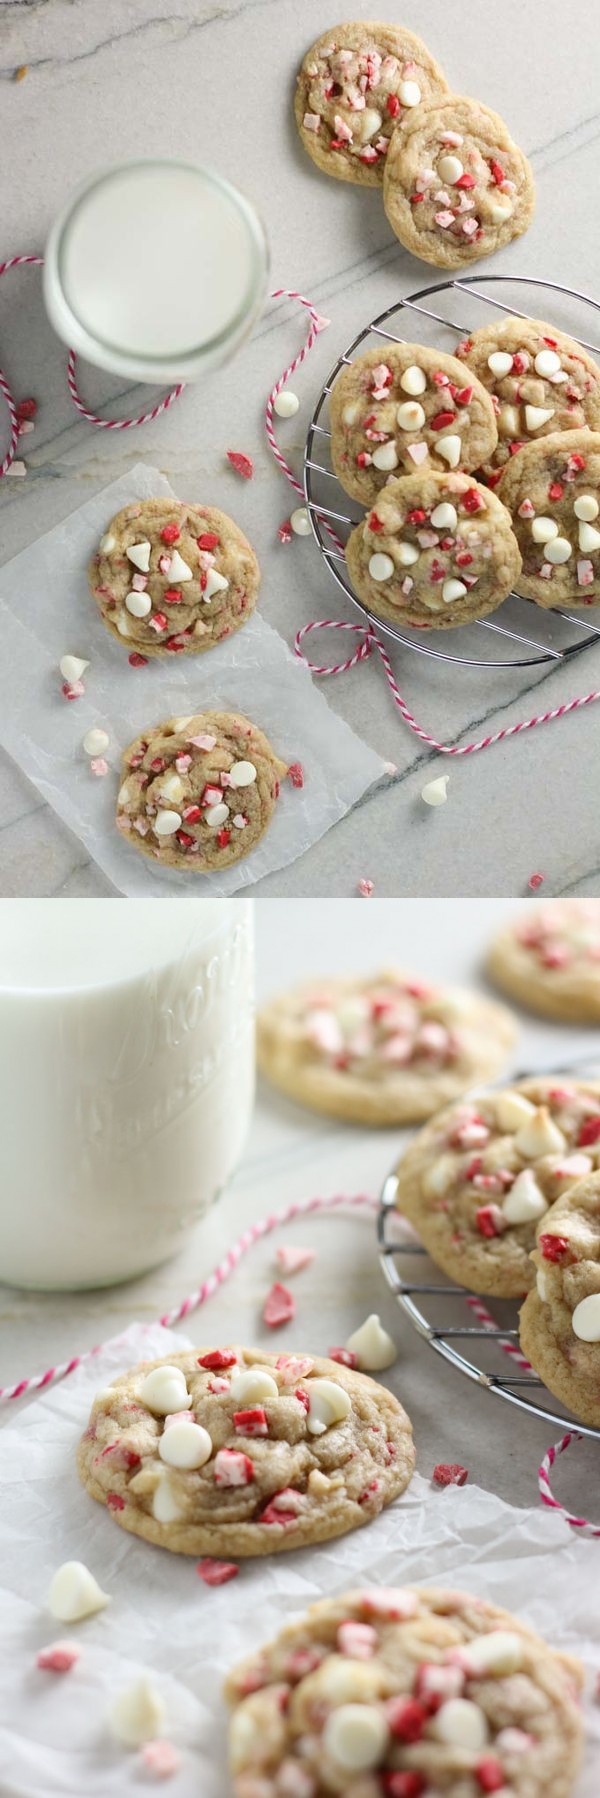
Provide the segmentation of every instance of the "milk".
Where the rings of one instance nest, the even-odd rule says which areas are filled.
[[[23,900],[3,902],[0,938],[0,1279],[15,1285],[51,1289],[91,1286],[127,1279],[172,1255],[218,1194],[240,1156],[252,1108],[254,1076],[251,905],[248,900]]]
[[[50,319],[62,337],[99,366],[140,379],[188,379],[231,354],[260,312],[266,284],[267,250],[261,223],[246,197],[211,171],[183,163],[150,160],[118,165],[87,181],[70,199],[53,228],[46,251],[44,290]]]

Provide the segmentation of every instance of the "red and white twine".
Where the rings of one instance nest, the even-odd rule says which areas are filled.
[[[587,1519],[571,1514],[561,1502],[553,1494],[550,1483],[550,1473],[558,1457],[566,1451],[572,1443],[581,1442],[583,1438],[576,1429],[566,1433],[559,1442],[549,1448],[538,1470],[538,1486],[542,1502],[545,1506],[561,1513],[572,1529],[589,1531],[592,1537],[600,1537],[600,1527],[595,1526]]]
[[[468,1294],[467,1303],[479,1322],[486,1330],[497,1331],[497,1323],[484,1304],[479,1296]],[[500,1345],[504,1352],[511,1356],[520,1367],[527,1372],[531,1372],[531,1366],[515,1343],[509,1338],[499,1337]]]

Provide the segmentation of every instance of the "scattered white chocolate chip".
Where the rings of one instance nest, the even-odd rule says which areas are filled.
[[[379,444],[374,451],[372,459],[375,466],[378,470],[385,472],[389,472],[398,466],[398,457],[395,445],[392,440],[383,444]]]
[[[442,502],[431,512],[431,524],[436,528],[453,530],[456,528],[458,520],[457,513],[453,505],[447,502]]]
[[[431,1721],[432,1731],[440,1741],[470,1752],[477,1752],[484,1748],[488,1741],[488,1726],[484,1715],[479,1706],[469,1699],[451,1698],[442,1706]]]
[[[427,379],[423,370],[417,365],[411,364],[400,377],[400,384],[403,390],[412,396],[416,396],[424,392],[427,386]]]
[[[144,1678],[123,1690],[113,1699],[109,1712],[109,1721],[112,1734],[127,1747],[137,1748],[159,1736],[166,1717],[165,1705],[159,1693],[148,1678]]]
[[[206,576],[206,584],[202,593],[203,600],[209,600],[216,592],[228,590],[229,582],[227,578],[215,568],[212,567],[208,569]]]
[[[109,1596],[102,1591],[95,1578],[85,1564],[79,1561],[69,1561],[62,1564],[54,1575],[49,1590],[47,1604],[53,1616],[64,1622],[74,1622],[96,1613],[110,1602]]]
[[[437,807],[445,803],[447,799],[447,788],[449,779],[449,775],[443,775],[427,783],[421,792],[421,797],[425,804],[431,807]]]
[[[419,558],[419,549],[414,545],[401,539],[396,542],[396,551],[399,563],[404,566],[412,566]]]
[[[294,533],[300,536],[308,536],[311,532],[311,525],[307,509],[303,507],[299,507],[291,514],[290,521],[291,526]]]
[[[381,1371],[391,1366],[397,1360],[397,1348],[391,1337],[382,1326],[378,1314],[370,1314],[362,1325],[347,1339],[346,1346],[350,1351],[356,1354],[359,1369],[367,1371]]]
[[[452,468],[457,467],[460,460],[461,452],[461,439],[459,435],[451,434],[440,439],[436,446],[437,452],[448,464]]]
[[[524,1646],[522,1638],[515,1632],[495,1630],[474,1638],[468,1644],[466,1651],[470,1665],[477,1673],[507,1676],[520,1670],[523,1666]]]
[[[572,546],[568,540],[559,535],[547,544],[545,552],[547,561],[553,564],[563,564],[567,562],[572,554]]]
[[[257,771],[255,765],[251,762],[247,760],[241,760],[234,763],[229,771],[230,784],[237,788],[247,787],[255,783],[257,776]]]
[[[499,377],[502,377],[508,374],[512,368],[513,357],[509,352],[495,351],[487,358],[487,364],[491,372]]]
[[[401,404],[397,409],[396,418],[399,429],[407,431],[415,431],[421,429],[425,422],[426,414],[421,404],[416,400],[409,400]]]
[[[146,1376],[142,1384],[139,1395],[141,1402],[157,1415],[167,1415],[173,1411],[188,1409],[189,1401],[185,1377],[181,1369],[171,1364],[165,1364],[151,1370]]]
[[[389,555],[382,553],[376,553],[371,556],[368,566],[369,573],[372,579],[378,582],[384,582],[389,580],[393,576],[395,569],[395,565],[393,560]]]
[[[151,545],[149,541],[145,540],[131,546],[126,551],[127,558],[143,573],[149,572]]]
[[[600,533],[597,528],[588,522],[582,522],[579,526],[579,546],[582,551],[589,552],[597,550],[600,546]]]
[[[548,1210],[547,1202],[530,1168],[524,1168],[517,1177],[504,1199],[502,1205],[503,1215],[510,1224],[517,1225],[540,1217]]]
[[[70,684],[79,680],[90,665],[89,661],[74,656],[70,654],[67,654],[60,659],[59,668],[60,672],[64,680]]]
[[[511,1133],[515,1132],[529,1119],[535,1115],[535,1106],[522,1093],[507,1091],[494,1097],[495,1114],[500,1131]]]
[[[360,136],[363,143],[368,141],[380,131],[383,122],[381,113],[374,108],[367,107],[361,111],[360,120]]]
[[[85,734],[82,741],[82,746],[86,754],[92,757],[101,756],[109,744],[109,736],[107,732],[101,728],[97,727],[92,727]]]
[[[265,1398],[277,1397],[279,1389],[275,1380],[267,1369],[259,1367],[239,1368],[234,1371],[230,1384],[230,1392],[232,1397],[245,1403],[253,1404]]]
[[[495,198],[488,201],[487,209],[489,218],[492,223],[500,224],[506,221],[512,214],[513,209],[511,201],[507,198],[503,199]]]
[[[536,1108],[532,1117],[526,1120],[514,1139],[514,1146],[519,1154],[529,1159],[537,1159],[543,1155],[562,1152],[567,1146],[565,1137],[553,1120],[547,1108],[542,1106]]]
[[[383,1710],[370,1705],[360,1703],[342,1705],[330,1713],[323,1734],[323,1746],[325,1751],[337,1764],[348,1771],[359,1772],[377,1766],[383,1758],[389,1738],[389,1730]]]
[[[438,163],[438,173],[443,181],[454,185],[464,173],[464,168],[463,164],[458,157],[450,154],[443,156]]]
[[[447,603],[451,603],[465,596],[468,590],[461,580],[454,578],[449,578],[443,582],[442,589],[442,598]]]
[[[402,80],[399,85],[398,90],[398,96],[403,106],[408,108],[412,108],[418,105],[421,99],[421,90],[419,86],[416,82],[409,80]]]
[[[104,554],[110,554],[116,546],[116,540],[114,536],[109,533],[105,533],[100,540],[100,551]]]
[[[577,518],[584,521],[589,522],[596,518],[600,509],[598,501],[593,494],[581,494],[574,502],[574,511]],[[61,673],[63,670],[63,666],[61,661]],[[89,664],[83,664],[82,667],[86,667]]]
[[[285,419],[289,418],[295,415],[298,411],[300,402],[296,394],[290,390],[284,390],[275,397],[274,403],[274,409],[278,416]]]
[[[164,1473],[155,1489],[152,1500],[152,1513],[155,1520],[167,1524],[181,1520],[183,1513],[174,1495],[168,1474]]]
[[[135,617],[142,618],[148,615],[152,608],[152,602],[150,597],[146,592],[130,591],[125,598],[125,605],[130,614]]]
[[[153,822],[153,827],[155,834],[161,837],[168,837],[174,835],[181,826],[182,822],[182,817],[176,810],[170,809],[159,810]]]
[[[227,822],[229,815],[228,807],[223,801],[207,808],[204,813],[204,819],[209,828],[217,829]]]
[[[181,1469],[197,1469],[208,1461],[212,1453],[213,1445],[208,1431],[197,1423],[190,1420],[180,1420],[172,1423],[165,1431],[159,1442],[159,1454],[162,1461],[173,1467]]]
[[[336,1382],[325,1378],[312,1380],[309,1385],[308,1390],[310,1400],[307,1426],[310,1434],[321,1434],[333,1424],[342,1421],[348,1414],[351,1408],[350,1399],[345,1389]]]
[[[590,1342],[600,1341],[600,1293],[593,1293],[581,1300],[573,1311],[572,1322],[573,1331],[579,1340]]]
[[[185,561],[178,550],[174,548],[171,553],[171,560],[169,572],[169,580],[171,584],[175,581],[184,584],[193,579],[193,571]]]
[[[525,407],[525,420],[528,431],[535,432],[538,430],[554,416],[554,408],[543,408],[527,404]]]
[[[531,525],[531,530],[534,541],[542,543],[549,542],[555,539],[558,535],[558,526],[554,520],[548,517],[542,515],[533,518]]]
[[[534,365],[536,372],[542,377],[547,378],[561,370],[561,363],[560,358],[556,352],[550,349],[544,349],[537,354],[535,358]]]

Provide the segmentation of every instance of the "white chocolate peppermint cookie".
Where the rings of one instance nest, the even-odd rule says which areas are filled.
[[[372,502],[392,476],[476,468],[491,457],[498,437],[492,400],[480,381],[465,378],[464,369],[456,358],[418,344],[387,345],[384,356],[377,349],[368,351],[345,367],[333,386],[330,401],[331,451],[333,467],[345,491],[366,505]]]
[[[110,1391],[98,1395],[78,1451],[79,1474],[90,1495],[108,1507],[118,1524],[148,1541],[178,1553],[237,1558],[278,1552],[333,1538],[365,1524],[405,1489],[412,1474],[415,1456],[411,1423],[395,1397],[368,1377],[332,1361],[303,1354],[274,1354],[237,1347],[186,1351],[165,1362],[145,1363],[114,1381]]]
[[[90,587],[105,625],[130,653],[137,651],[148,657],[169,654],[198,654],[210,648],[245,623],[254,610],[261,572],[254,551],[235,522],[217,508],[186,505],[171,499],[156,499],[131,503],[112,519],[89,566]]]
[[[117,808],[117,828],[137,850],[162,864],[200,874],[228,867],[250,853],[269,826],[287,767],[278,757],[263,733],[239,713],[206,712],[165,721],[137,737],[124,752]]]
[[[531,1256],[536,1268],[536,1287],[529,1293],[520,1313],[520,1339],[523,1352],[550,1391],[586,1424],[600,1429],[600,1172],[596,1171],[569,1189],[539,1223],[536,1246]]]
[[[305,56],[298,75],[295,99],[295,116],[303,146],[320,169],[336,178],[363,185],[380,186],[392,130],[402,131],[403,125],[414,117],[423,103],[447,92],[447,84],[439,66],[420,39],[404,28],[386,24],[359,21],[340,25],[321,35]]]
[[[535,1276],[530,1257],[539,1228],[557,1199],[600,1166],[600,1083],[540,1078],[468,1099],[438,1114],[408,1147],[397,1169],[397,1207],[415,1228],[434,1262],[450,1277],[474,1291],[502,1297],[520,1297],[533,1285]]]
[[[495,409],[498,434],[498,444],[481,471],[494,486],[500,478],[502,470],[527,442],[538,441],[551,434],[585,428],[600,430],[600,368],[577,342],[545,322],[509,317],[482,328],[458,346],[457,356],[490,392]]]
[[[530,441],[504,469],[498,491],[511,514],[522,558],[522,572],[518,590],[545,608],[564,606],[592,606],[600,602],[600,433],[584,429],[551,434],[540,442]]]
[[[416,256],[439,267],[458,268],[497,251],[528,229],[535,207],[535,191],[532,171],[526,158],[511,138],[504,122],[497,114],[475,100],[451,94],[423,105],[401,132],[393,134],[384,170],[384,205],[391,228],[403,244]]]
[[[377,617],[416,628],[454,628],[487,615],[505,599],[519,579],[520,555],[510,515],[494,494],[465,474],[440,475],[432,472],[389,480],[365,521],[354,529],[346,545],[346,564],[356,594]]]
[[[474,1081],[492,1077],[503,1065],[514,1042],[514,1024],[509,1012],[476,994],[423,981],[395,968],[371,976],[323,979],[281,995],[263,1008],[258,1017],[257,1050],[259,1068],[276,1086],[301,1103],[329,1115],[377,1126],[397,1124],[425,1119],[464,1092]]]
[[[229,1738],[230,1765],[236,1798],[318,1798],[326,1793],[346,1798],[476,1798],[496,1792],[499,1798],[569,1798],[580,1761],[582,1730],[578,1701],[584,1671],[573,1657],[557,1653],[519,1619],[492,1604],[456,1590],[373,1587],[314,1603],[303,1617],[287,1625],[278,1636],[232,1670],[224,1690],[232,1711]]]
[[[513,998],[532,1011],[574,1023],[598,1024],[600,1020],[600,899],[556,899],[530,908],[517,919],[504,927],[493,941],[487,957],[487,971],[494,982]]]

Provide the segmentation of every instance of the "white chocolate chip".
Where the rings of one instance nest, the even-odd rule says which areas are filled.
[[[208,600],[217,592],[228,590],[229,584],[228,579],[216,569],[212,567],[208,569],[206,577],[206,584],[202,593],[203,600]]]
[[[105,533],[100,540],[100,551],[104,554],[108,555],[116,548],[116,540],[114,536],[109,533]]]
[[[502,1209],[504,1216],[510,1224],[517,1225],[540,1217],[548,1210],[547,1202],[530,1168],[524,1168],[503,1200]]]
[[[150,597],[146,592],[130,591],[125,598],[125,605],[130,614],[138,618],[142,618],[148,615],[152,608],[152,602]]]
[[[558,526],[554,520],[545,516],[539,516],[534,518],[531,524],[531,532],[534,541],[542,543],[550,542],[558,536]]]
[[[291,514],[290,521],[291,526],[294,533],[300,536],[308,536],[312,529],[307,509],[300,506]]]
[[[168,837],[174,835],[181,826],[182,822],[182,817],[176,810],[168,808],[158,812],[153,823],[153,829],[156,835],[162,837]]]
[[[396,418],[398,426],[401,430],[412,431],[421,429],[425,422],[426,415],[424,409],[417,400],[403,402],[397,409]]]
[[[578,1339],[587,1342],[600,1342],[600,1293],[593,1293],[581,1300],[575,1308],[572,1318],[572,1324],[573,1330]]]
[[[524,1646],[522,1638],[515,1632],[495,1630],[484,1635],[476,1637],[470,1641],[466,1650],[470,1666],[478,1673],[507,1676],[520,1670],[523,1666]]]
[[[547,1302],[548,1296],[547,1282],[543,1270],[539,1269],[536,1272],[536,1286],[538,1294],[543,1302]]]
[[[573,553],[572,546],[566,538],[558,536],[547,544],[545,553],[547,561],[553,564],[562,564],[567,562]]]
[[[408,108],[412,108],[418,105],[421,99],[421,92],[420,88],[416,82],[408,80],[404,80],[400,82],[398,89],[398,95],[403,106]]]
[[[126,551],[127,558],[143,573],[149,572],[151,545],[147,539],[131,546]]]
[[[484,1714],[478,1705],[468,1699],[452,1698],[443,1704],[432,1720],[430,1726],[434,1734],[440,1741],[470,1752],[477,1752],[483,1749],[488,1741],[488,1727]]]
[[[198,1468],[205,1464],[211,1457],[213,1446],[209,1432],[196,1422],[182,1419],[171,1424],[165,1431],[159,1442],[159,1454],[162,1461],[175,1468],[189,1470]]]
[[[59,665],[60,672],[66,682],[71,684],[79,680],[90,665],[88,661],[82,659],[69,654],[61,658]]]
[[[407,541],[399,539],[396,544],[396,551],[398,562],[403,566],[411,566],[418,561],[420,552],[416,546]]]
[[[159,1736],[164,1724],[166,1713],[165,1706],[159,1693],[147,1678],[143,1678],[123,1690],[113,1699],[109,1713],[110,1728],[114,1736],[127,1747],[137,1748]]]
[[[400,384],[403,390],[412,396],[416,396],[424,392],[427,386],[427,379],[423,370],[416,365],[411,364],[400,377]]]
[[[275,397],[274,404],[274,409],[277,415],[285,419],[289,418],[295,415],[299,408],[300,403],[296,394],[290,390],[284,390]]]
[[[423,1191],[426,1197],[442,1197],[452,1183],[455,1177],[457,1164],[455,1156],[450,1153],[439,1157],[426,1171],[423,1176],[422,1183]]]
[[[141,1402],[157,1415],[165,1415],[188,1408],[189,1402],[185,1377],[181,1369],[171,1364],[164,1364],[151,1370],[146,1376],[141,1387],[139,1395]]]
[[[534,365],[536,371],[541,377],[548,378],[561,370],[561,363],[560,358],[556,352],[546,348],[538,353],[535,358]]]
[[[533,433],[538,430],[554,416],[554,408],[543,408],[527,404],[525,407],[525,418],[527,430]]]
[[[343,423],[349,426],[355,425],[360,415],[361,408],[359,402],[353,402],[348,404],[344,407],[342,415]]]
[[[468,590],[462,581],[454,578],[450,578],[443,582],[442,589],[442,598],[447,603],[451,603],[461,598],[466,594]]]
[[[361,142],[366,143],[379,133],[383,122],[381,113],[374,108],[366,107],[361,113],[358,123],[360,134]]]
[[[593,494],[581,494],[574,502],[574,511],[577,518],[583,521],[590,522],[596,518],[600,509],[598,501]],[[61,672],[63,672],[63,665],[61,661]],[[83,664],[82,667],[87,667],[88,664]]]
[[[193,579],[193,571],[182,557],[176,548],[171,551],[171,562],[169,572],[169,578],[171,585],[175,580],[183,584]]]
[[[532,1117],[526,1121],[515,1137],[514,1144],[517,1153],[528,1159],[537,1159],[547,1154],[562,1152],[567,1146],[565,1137],[553,1120],[547,1108],[542,1106],[536,1108]]]
[[[330,1713],[323,1734],[323,1746],[326,1754],[334,1760],[337,1765],[349,1771],[358,1772],[377,1766],[383,1758],[389,1738],[389,1730],[383,1710],[374,1706],[359,1703],[342,1705]]]
[[[519,417],[517,408],[510,405],[502,405],[498,417],[498,424],[502,431],[512,439],[518,438],[519,424]]]
[[[160,794],[161,800],[168,800],[177,804],[184,798],[184,788],[183,783],[178,774],[166,775],[161,781],[160,786]]]
[[[257,776],[257,771],[255,765],[251,762],[247,760],[241,760],[233,764],[229,772],[230,783],[237,788],[247,787],[255,783]]]
[[[579,546],[582,551],[589,552],[597,550],[600,546],[600,533],[597,528],[588,522],[582,522],[579,526]]]
[[[121,612],[117,618],[116,622],[118,631],[122,636],[128,638],[131,634],[129,624],[125,613]]]
[[[452,468],[457,467],[460,460],[461,452],[461,439],[459,435],[452,434],[442,438],[436,445],[437,452],[448,464]]]
[[[118,798],[118,805],[125,805],[131,797],[129,784],[126,780],[119,789]]]
[[[53,1616],[63,1622],[75,1622],[93,1614],[104,1608],[111,1600],[100,1588],[94,1576],[83,1562],[69,1561],[62,1564],[54,1575],[49,1590],[47,1604]]]
[[[378,445],[374,451],[372,459],[375,466],[379,471],[389,472],[398,466],[398,457],[395,445],[392,440],[383,444]]]
[[[490,221],[495,224],[501,224],[507,220],[512,214],[513,209],[511,201],[507,197],[503,200],[495,198],[488,201],[487,210]]]
[[[101,756],[109,744],[109,736],[107,732],[100,728],[96,728],[92,727],[84,736],[82,742],[82,746],[86,754],[92,757]]]
[[[346,1347],[356,1354],[359,1369],[367,1371],[381,1371],[391,1366],[397,1360],[397,1350],[396,1345],[390,1336],[384,1329],[377,1314],[370,1314],[365,1321],[347,1340]]]
[[[311,1380],[308,1387],[310,1403],[307,1422],[307,1428],[311,1434],[320,1434],[333,1424],[342,1421],[348,1414],[351,1408],[350,1399],[345,1389],[335,1381],[325,1378]]]
[[[204,820],[210,828],[218,828],[227,822],[229,817],[229,812],[228,807],[223,801],[207,808],[204,812]]]
[[[509,352],[497,351],[491,354],[487,360],[487,364],[491,372],[497,376],[502,377],[508,374],[512,368],[513,357]]]
[[[230,1383],[230,1393],[232,1397],[246,1403],[253,1404],[265,1398],[277,1397],[279,1389],[275,1380],[267,1369],[259,1367],[236,1369]]]
[[[154,1492],[152,1500],[152,1513],[155,1520],[167,1524],[181,1520],[183,1513],[173,1493],[169,1475],[165,1473],[161,1478]]]
[[[452,184],[456,183],[460,178],[464,172],[464,166],[458,157],[451,155],[444,155],[440,160],[438,164],[438,173],[442,181]]]
[[[494,1097],[495,1114],[500,1131],[510,1133],[517,1131],[526,1121],[535,1115],[535,1107],[522,1093],[507,1091]]]
[[[378,582],[384,582],[388,580],[393,576],[395,569],[395,563],[389,555],[381,553],[375,553],[371,557],[368,564],[369,572],[372,579]]]
[[[448,774],[439,777],[428,783],[421,791],[421,797],[425,804],[432,807],[436,807],[446,802],[447,798],[447,789],[449,778]]]
[[[432,511],[431,518],[431,524],[436,528],[454,530],[458,523],[457,513],[453,505],[446,502],[442,502]]]

